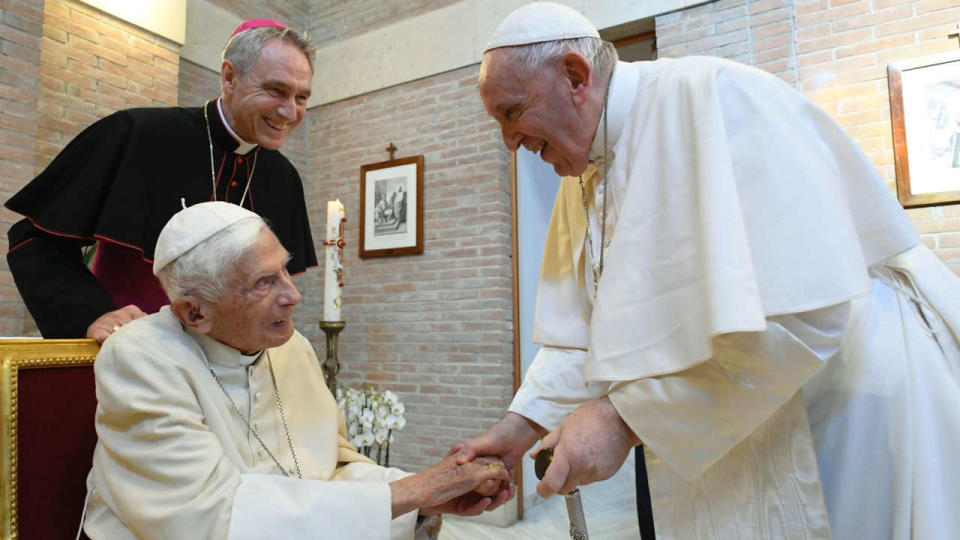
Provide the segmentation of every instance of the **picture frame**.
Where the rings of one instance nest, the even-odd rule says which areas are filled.
[[[888,64],[888,80],[898,200],[906,208],[960,203],[960,50]]]
[[[359,258],[371,258],[423,254],[423,155],[409,157],[362,165],[360,173],[360,219]]]

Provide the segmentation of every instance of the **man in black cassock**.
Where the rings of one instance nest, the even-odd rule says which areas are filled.
[[[238,204],[266,218],[291,256],[287,271],[295,274],[317,264],[300,177],[290,162],[278,151],[291,131],[302,121],[311,90],[313,50],[307,37],[274,20],[258,19],[241,23],[225,46],[221,71],[222,95],[199,108],[146,108],[122,110],[98,121],[79,134],[42,173],[4,204],[7,208],[26,217],[10,228],[8,262],[20,293],[45,338],[95,338],[101,342],[123,323],[157,310],[169,302],[151,270],[156,240],[162,227],[182,206],[215,199]],[[83,249],[99,241],[90,269],[84,264]]]

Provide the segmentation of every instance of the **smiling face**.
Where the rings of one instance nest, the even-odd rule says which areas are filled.
[[[218,301],[208,305],[207,318],[209,325],[209,336],[246,354],[281,345],[291,338],[294,328],[291,318],[294,309],[302,297],[292,282],[285,266],[290,256],[270,230],[262,229],[257,240],[232,268],[233,274],[228,281],[227,293]]]
[[[500,124],[502,137],[507,148],[513,151],[521,146],[539,155],[543,161],[551,164],[560,176],[580,175],[587,166],[590,148],[599,118],[599,112],[594,113],[592,102],[589,68],[579,55],[570,52],[561,59],[546,66],[528,77],[522,77],[513,66],[510,50],[495,49],[485,54],[479,88],[481,98],[488,113]]]
[[[291,132],[303,119],[312,85],[312,71],[307,57],[296,45],[279,38],[272,38],[265,43],[260,58],[242,78],[230,60],[224,60],[221,74],[223,86],[223,111],[233,130],[245,141],[275,150],[282,146]]]

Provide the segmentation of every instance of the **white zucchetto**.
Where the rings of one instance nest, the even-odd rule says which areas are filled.
[[[485,46],[484,52],[501,47],[516,46],[551,41],[589,37],[600,38],[596,27],[580,13],[567,6],[550,2],[535,2],[518,8],[509,14],[493,33]]]
[[[219,201],[210,201],[193,205],[178,212],[171,217],[159,234],[154,254],[153,274],[157,275],[163,268],[194,247],[231,225],[244,219],[259,218],[257,214],[235,204]]]

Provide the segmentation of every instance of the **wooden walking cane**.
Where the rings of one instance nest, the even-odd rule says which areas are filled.
[[[578,488],[565,495],[565,499],[570,526],[569,532],[572,540],[588,540],[588,536],[582,504]],[[553,449],[546,448],[539,451],[535,460],[535,472],[538,479],[542,480],[553,458]]]

